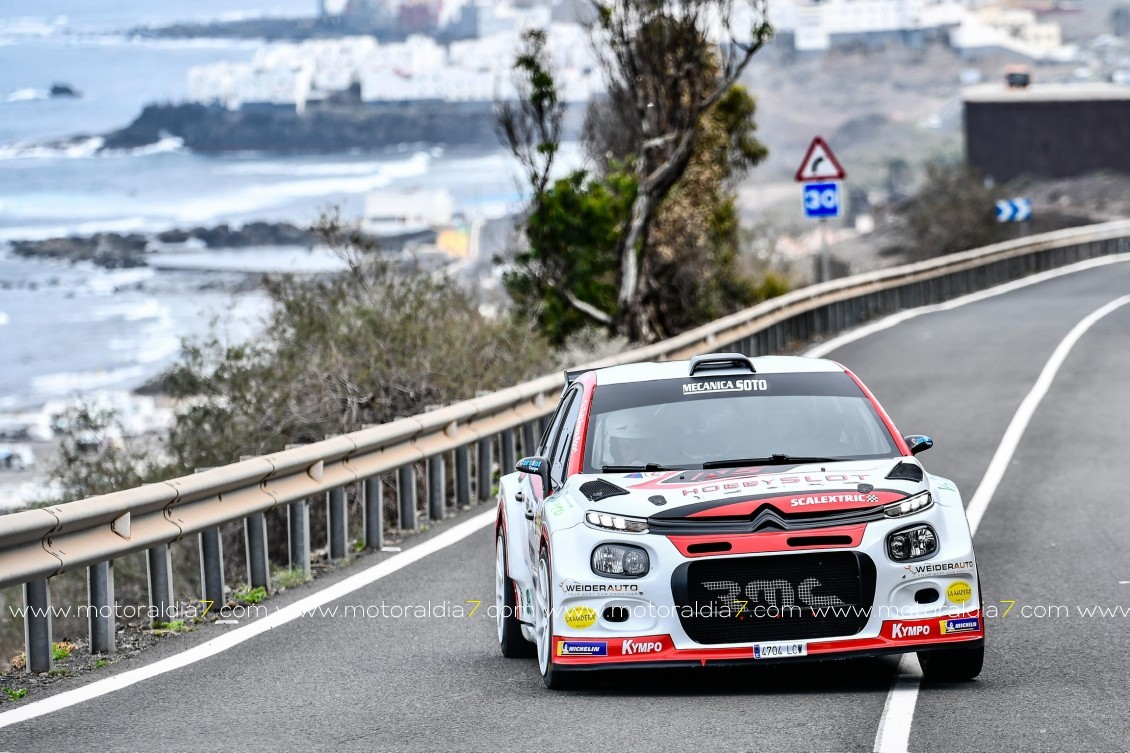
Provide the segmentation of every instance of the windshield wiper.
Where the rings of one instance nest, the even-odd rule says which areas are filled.
[[[601,473],[620,473],[650,471],[675,471],[684,469],[667,467],[657,463],[647,463],[643,465],[610,465],[602,466]]]
[[[745,458],[710,461],[702,463],[702,469],[738,467],[762,465],[776,465],[824,462],[838,462],[844,458],[837,458],[802,456],[792,456],[780,453],[776,453],[768,457],[756,458]]]

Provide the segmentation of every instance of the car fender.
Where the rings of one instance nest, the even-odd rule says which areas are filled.
[[[496,524],[496,538],[499,527],[505,529],[506,553],[508,575],[514,582],[518,592],[516,596],[520,619],[526,622],[527,592],[531,593],[534,586],[533,575],[528,565],[525,553],[526,546],[527,524],[525,517],[525,506],[517,500],[517,494],[521,487],[520,473],[513,473],[499,478],[499,512]]]

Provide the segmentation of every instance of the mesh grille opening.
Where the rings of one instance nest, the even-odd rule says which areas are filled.
[[[703,560],[682,565],[673,576],[673,592],[682,626],[691,639],[703,645],[786,640],[806,640],[854,635],[866,626],[874,596],[875,569],[871,559],[857,552],[817,553]]]

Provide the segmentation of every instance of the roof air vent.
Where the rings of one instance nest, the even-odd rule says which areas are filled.
[[[757,373],[751,358],[740,353],[712,353],[692,357],[690,360],[689,375],[694,376],[697,371],[702,371],[720,369],[727,369],[744,370],[750,373]]]

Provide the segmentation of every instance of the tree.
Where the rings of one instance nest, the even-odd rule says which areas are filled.
[[[551,185],[546,179],[560,134],[559,113],[543,103],[559,101],[541,33],[527,34],[515,65],[515,87],[524,101],[499,105],[500,136],[524,167],[533,195],[524,221],[528,246],[517,253],[504,281],[519,310],[534,318],[555,344],[582,327],[596,324],[636,339],[657,339],[748,305],[780,290],[779,280],[765,288],[742,275],[738,267],[738,224],[732,189],[736,180],[768,154],[755,135],[756,101],[734,80],[770,32],[762,13],[747,45],[729,45],[719,51],[703,31],[713,7],[718,25],[728,33],[733,9],[731,3],[700,3],[689,9],[666,3],[626,3],[620,10],[639,10],[634,22],[609,5],[592,28],[594,40],[610,73],[607,96],[590,104],[582,136],[596,173],[577,173]],[[639,35],[616,58],[647,72],[628,80],[615,74],[615,40],[633,30]],[[640,179],[653,191],[641,216]],[[640,92],[652,102],[641,118]],[[633,223],[646,214],[632,241]],[[632,300],[625,306],[625,290],[632,290]]]
[[[637,187],[629,219],[619,238],[617,253],[620,265],[615,330],[634,340],[651,340],[659,336],[655,313],[645,305],[649,277],[654,259],[646,240],[659,206],[685,172],[692,159],[704,117],[734,85],[754,55],[763,47],[773,33],[767,19],[767,0],[751,0],[737,5],[749,8],[752,22],[747,35],[735,32],[736,12],[734,0],[593,0],[598,15],[591,29],[596,51],[603,65],[610,92],[624,93],[635,132],[630,164]]]
[[[668,336],[721,317],[788,290],[786,282],[768,272],[757,279],[743,263],[741,234],[735,191],[736,181],[767,156],[767,150],[754,136],[755,101],[742,86],[734,86],[705,118],[696,150],[682,178],[662,202],[646,243],[651,269],[642,303],[654,320],[658,336]]]
[[[606,329],[611,327],[616,303],[617,238],[634,194],[634,184],[630,176],[622,172],[613,173],[600,179],[593,179],[584,171],[577,171],[557,181],[532,199],[525,221],[526,246],[515,253],[512,267],[503,275],[503,282],[518,310],[537,323],[542,334],[554,345],[563,345],[572,334],[595,324]]]
[[[742,85],[734,84],[703,119],[695,149],[683,175],[660,204],[643,250],[650,266],[643,280],[645,291],[642,302],[654,324],[655,337],[668,336],[751,305],[783,289],[781,280],[755,282],[739,265],[740,250],[739,225],[734,193],[735,183],[769,154],[756,135],[756,101]],[[631,93],[616,87],[604,98],[590,104],[584,134],[590,157],[605,170],[614,172],[633,157],[640,135],[640,126],[634,117]],[[712,59],[699,75],[710,79],[717,71]]]

